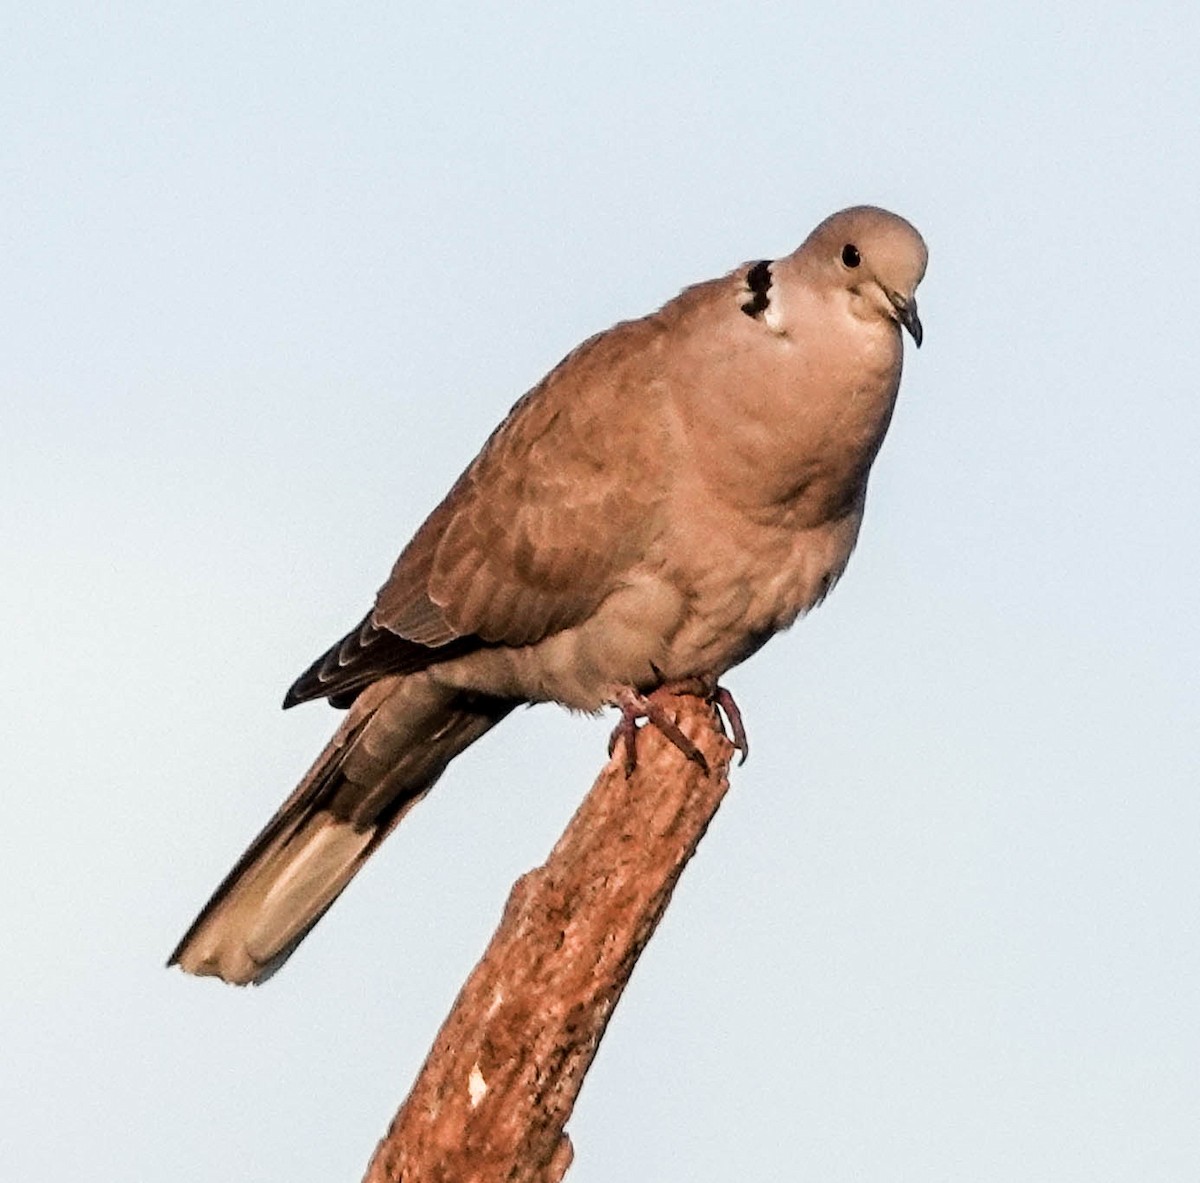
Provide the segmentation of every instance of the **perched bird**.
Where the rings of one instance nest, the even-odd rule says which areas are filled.
[[[882,209],[862,206],[831,215],[789,257],[744,265],[723,277],[688,288],[655,313],[616,326],[582,343],[520,400],[403,551],[365,619],[302,674],[287,693],[284,707],[323,697],[349,714],[304,779],[216,891],[170,958],[186,971],[241,984],[263,981],[283,963],[383,839],[457,755],[522,703],[551,701],[590,713],[612,704],[623,712],[615,737],[632,763],[638,718],[658,726],[695,759],[662,703],[662,689],[691,685],[720,698],[743,750],[745,732],[718,678],[823,599],[845,568],[859,532],[870,469],[892,416],[902,369],[902,325],[920,346],[922,334],[914,293],[926,270],[927,248],[912,224]]]

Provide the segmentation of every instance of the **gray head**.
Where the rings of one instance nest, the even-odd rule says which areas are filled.
[[[874,206],[856,206],[837,212],[818,225],[792,257],[808,282],[842,289],[850,294],[855,311],[863,317],[881,316],[906,327],[919,348],[923,335],[914,293],[926,270],[927,248],[919,232],[906,219]]]

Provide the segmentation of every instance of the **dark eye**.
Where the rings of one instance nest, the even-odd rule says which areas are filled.
[[[847,244],[842,248],[841,258],[844,265],[849,268],[854,268],[858,267],[861,261],[861,257],[857,248],[852,244]]]

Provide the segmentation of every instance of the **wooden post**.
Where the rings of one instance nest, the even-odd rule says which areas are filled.
[[[727,791],[731,745],[724,737],[713,706],[691,696],[673,699],[680,726],[705,754],[710,771],[686,759],[651,725],[639,731],[636,771],[627,780],[620,745],[543,865],[522,876],[512,889],[498,930],[461,991],[416,1081],[370,1163],[364,1183],[560,1183],[573,1157],[564,1128],[608,1022],[638,958],[656,928],[680,876]]]

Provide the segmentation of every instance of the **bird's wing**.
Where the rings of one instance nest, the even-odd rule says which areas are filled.
[[[339,706],[379,676],[416,670],[485,645],[525,646],[588,618],[644,554],[670,473],[669,417],[654,412],[663,392],[661,328],[653,317],[622,324],[583,343],[518,403],[401,554],[367,618],[309,668],[288,693],[287,704],[327,695]]]

